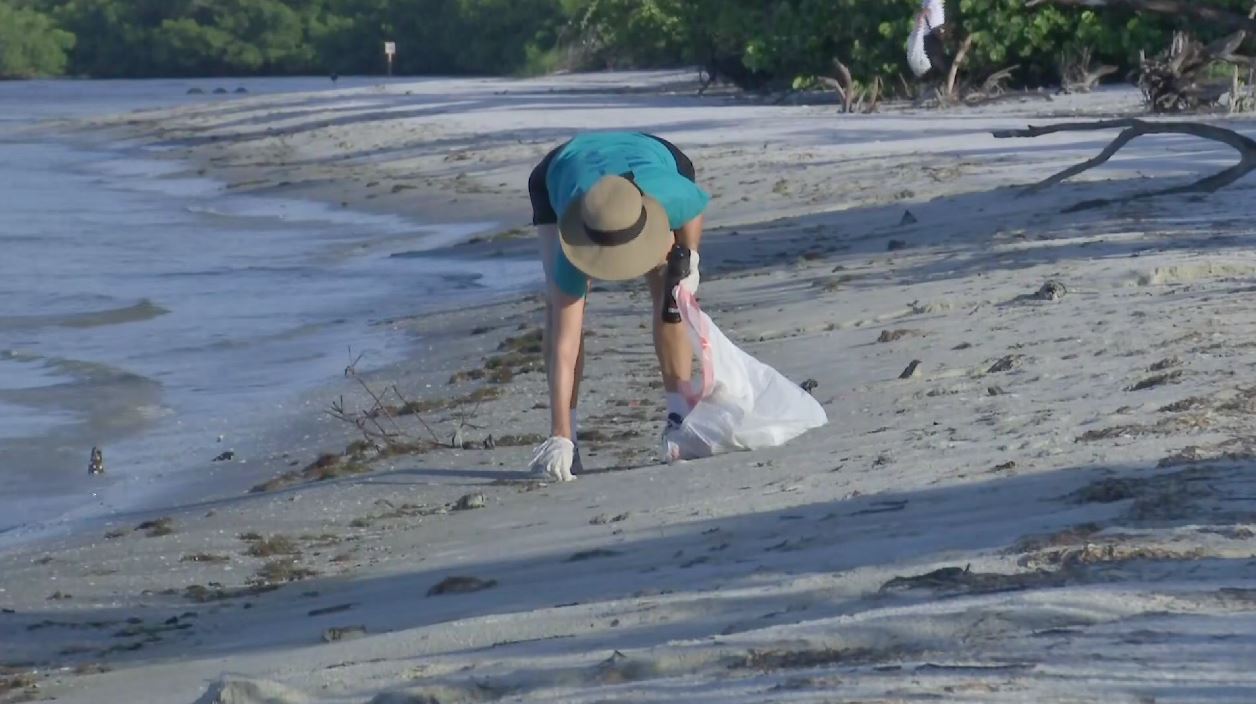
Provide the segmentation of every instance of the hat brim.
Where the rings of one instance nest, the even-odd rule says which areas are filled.
[[[560,244],[564,255],[578,269],[591,278],[607,281],[622,281],[642,276],[662,264],[673,243],[673,237],[666,212],[658,201],[645,195],[643,202],[646,213],[646,222],[641,234],[625,244],[613,246],[600,245],[590,238],[581,216],[581,199],[577,198],[568,206],[559,223]]]

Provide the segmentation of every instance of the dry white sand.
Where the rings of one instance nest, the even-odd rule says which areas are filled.
[[[533,162],[576,129],[625,127],[655,131],[687,149],[714,197],[703,255],[703,307],[745,349],[798,381],[812,377],[832,423],[782,448],[662,467],[652,462],[662,405],[655,382],[642,290],[604,286],[592,296],[589,379],[583,405],[586,463],[599,471],[570,484],[550,487],[524,481],[527,444],[380,459],[371,473],[130,516],[0,553],[0,680],[19,685],[5,696],[88,703],[829,702],[1256,702],[1256,481],[1252,464],[1256,409],[1254,178],[1214,195],[1157,199],[1061,215],[1075,201],[1173,183],[1229,161],[1227,150],[1188,138],[1145,138],[1078,182],[1019,199],[1015,188],[1096,153],[1112,135],[1081,133],[1030,140],[992,140],[990,131],[1061,116],[1125,114],[1139,107],[1131,91],[938,112],[889,109],[874,116],[837,115],[831,106],[767,106],[665,90],[683,75],[652,73],[400,84],[374,90],[266,98],[102,121],[91,128],[126,126],[139,141],[162,143],[241,189],[301,194],[435,219],[499,220],[503,236],[455,251],[467,255],[526,255],[533,243],[509,231],[528,222],[524,181]],[[429,354],[366,379],[429,401],[495,388],[498,397],[422,415],[443,438],[463,416],[467,440],[544,432],[542,374],[520,373],[503,385],[449,377],[484,365],[506,338],[539,325],[537,297],[387,323],[440,341]],[[353,436],[329,420],[308,453],[338,449]],[[1059,301],[1031,296],[1051,278],[1068,289]],[[484,507],[456,510],[465,494],[482,495]],[[897,378],[913,359],[921,362],[917,377]],[[1222,121],[1252,135],[1252,122]],[[257,481],[287,468],[277,461]]]

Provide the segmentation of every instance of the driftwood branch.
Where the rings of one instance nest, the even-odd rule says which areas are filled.
[[[1020,66],[1014,65],[1002,69],[993,73],[985,79],[979,91],[984,96],[992,98],[1002,95],[1006,92],[1006,82],[1011,80],[1012,73]]]
[[[996,131],[992,135],[997,138],[1030,138],[1061,132],[1088,131],[1121,128],[1122,132],[1096,157],[1062,171],[1026,188],[1023,194],[1035,193],[1104,163],[1135,138],[1149,134],[1185,134],[1223,143],[1233,148],[1239,153],[1240,159],[1234,166],[1186,185],[1141,193],[1117,199],[1100,199],[1085,201],[1069,208],[1064,212],[1071,212],[1095,208],[1116,202],[1123,202],[1152,197],[1185,193],[1211,193],[1231,184],[1256,169],[1256,140],[1230,130],[1206,124],[1187,122],[1148,122],[1137,119],[1115,119],[1090,122],[1065,123],[1043,126],[1031,126],[1025,129]]]
[[[1085,47],[1075,56],[1065,53],[1061,54],[1058,65],[1061,78],[1060,93],[1090,93],[1103,78],[1114,73],[1119,69],[1115,66],[1105,65],[1093,67],[1092,51],[1091,47]]]
[[[870,113],[877,112],[880,104],[881,94],[883,87],[883,83],[882,79],[879,75],[874,78],[870,91],[867,112]]]
[[[839,59],[835,57],[832,61],[834,76],[818,76],[820,83],[836,92],[842,105],[842,112],[846,113],[857,112],[874,112],[878,109],[883,85],[881,78],[877,76],[871,85],[866,88],[857,87],[849,68]],[[868,105],[865,110],[865,97]]]
[[[1234,53],[1248,36],[1246,31],[1241,30],[1206,45],[1183,32],[1176,33],[1170,46],[1166,51],[1152,58],[1142,57],[1137,82],[1153,112],[1184,112],[1215,105],[1231,89],[1227,82],[1213,79],[1212,67],[1218,63],[1227,63],[1251,68],[1256,67],[1256,59]]]
[[[965,61],[974,41],[974,35],[969,34],[963,40],[950,67],[944,89],[944,98],[947,103],[956,97],[956,83],[959,69]]]
[[[1222,9],[1210,6],[1196,0],[1027,0],[1026,7],[1030,8],[1046,4],[1090,8],[1105,7],[1193,17],[1224,26],[1256,32],[1256,19]]]

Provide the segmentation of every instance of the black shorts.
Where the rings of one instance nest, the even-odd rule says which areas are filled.
[[[547,172],[553,160],[570,142],[564,142],[547,154],[531,173],[528,182],[528,189],[533,211],[532,225],[558,224],[558,214],[554,212],[548,191],[547,180]],[[692,160],[677,147],[665,139],[651,134],[644,134],[663,144],[676,160],[678,173],[696,184],[696,173]]]

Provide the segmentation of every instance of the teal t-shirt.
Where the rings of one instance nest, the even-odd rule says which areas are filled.
[[[679,172],[675,157],[664,143],[645,134],[629,132],[595,132],[581,135],[570,141],[554,158],[547,171],[546,182],[551,205],[560,218],[570,204],[583,194],[605,175],[620,175],[631,172],[642,191],[659,202],[667,213],[670,229],[677,230],[704,212],[710,198],[706,192]],[[568,295],[583,296],[587,291],[587,277],[563,256],[560,248],[555,269],[556,284]]]

